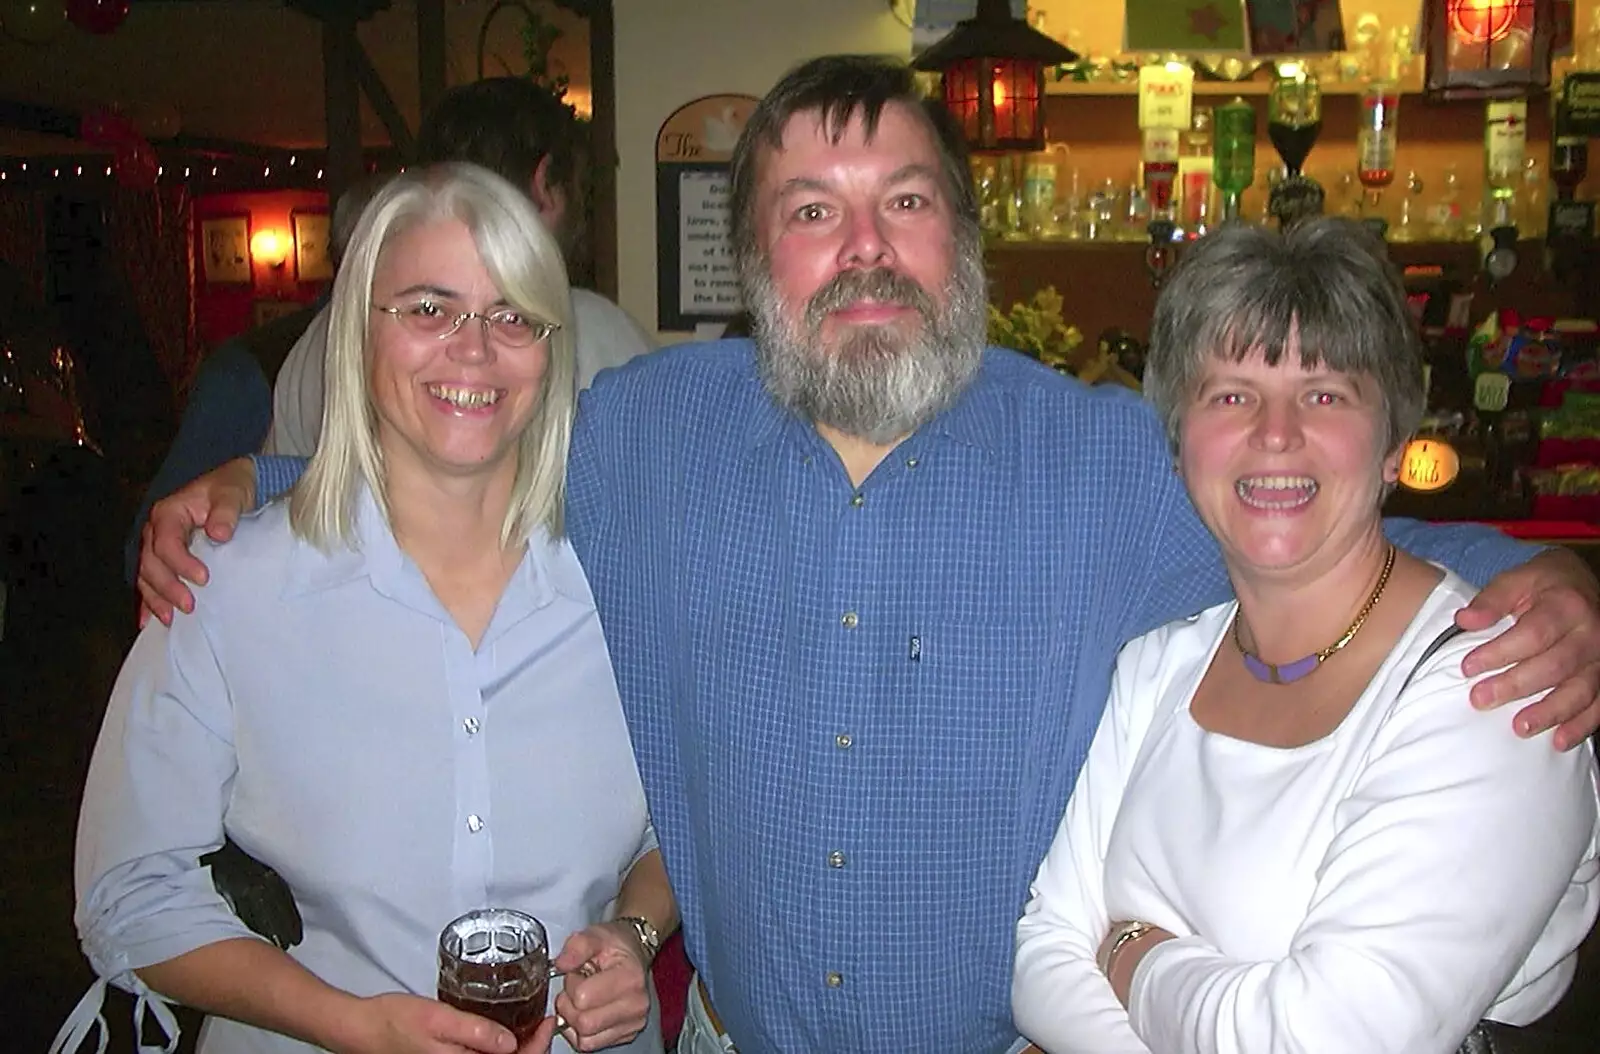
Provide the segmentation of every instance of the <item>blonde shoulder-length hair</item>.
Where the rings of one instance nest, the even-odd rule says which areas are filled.
[[[549,359],[536,409],[519,441],[515,480],[500,535],[503,545],[518,546],[541,524],[554,537],[562,534],[565,478],[572,419],[576,402],[574,344],[570,289],[563,259],[528,198],[501,177],[473,164],[449,163],[406,171],[386,184],[364,209],[333,285],[325,371],[326,396],[320,444],[290,498],[290,523],[296,535],[325,550],[355,544],[356,501],[361,483],[369,488],[386,520],[390,518],[376,416],[369,385],[370,327],[395,322],[376,313],[371,291],[379,261],[388,244],[406,231],[437,220],[458,220],[468,228],[482,261],[506,303],[517,310],[560,325],[549,337]]]

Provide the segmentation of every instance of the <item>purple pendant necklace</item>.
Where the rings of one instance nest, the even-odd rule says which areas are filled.
[[[1293,683],[1311,674],[1327,659],[1345,647],[1357,635],[1383,593],[1395,561],[1396,549],[1391,544],[1375,587],[1344,634],[1328,647],[1298,660],[1279,665],[1265,662],[1245,647],[1240,630],[1240,616],[1236,613],[1233,628],[1234,641],[1250,674],[1260,682],[1280,685]]]

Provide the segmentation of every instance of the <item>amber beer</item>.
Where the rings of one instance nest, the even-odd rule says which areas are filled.
[[[438,999],[455,1008],[493,1020],[513,1032],[519,1044],[530,1038],[547,1015],[550,966],[547,937],[543,926],[531,916],[508,909],[485,909],[467,913],[446,926],[439,939]]]
[[[441,1001],[458,1009],[490,1019],[505,1027],[515,1035],[519,1045],[531,1038],[547,1014],[548,996],[548,981],[539,985],[524,998],[494,1001],[476,998],[440,988],[438,997]]]

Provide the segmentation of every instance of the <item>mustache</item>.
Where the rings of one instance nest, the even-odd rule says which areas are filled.
[[[927,319],[932,319],[936,309],[932,298],[920,284],[903,274],[884,268],[842,271],[810,297],[806,306],[806,322],[813,327],[818,326],[827,315],[865,299],[910,307]]]

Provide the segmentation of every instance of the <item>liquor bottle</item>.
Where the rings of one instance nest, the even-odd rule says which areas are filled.
[[[1596,207],[1594,202],[1576,200],[1576,192],[1588,173],[1588,138],[1573,127],[1566,99],[1570,80],[1558,94],[1553,114],[1550,162],[1550,178],[1555,187],[1555,199],[1549,203],[1546,219],[1547,261],[1552,272],[1563,282],[1576,274],[1585,261],[1592,258]]]
[[[1152,220],[1175,221],[1174,185],[1179,168],[1180,142],[1177,130],[1169,128],[1148,128],[1142,134],[1142,164],[1143,180]]]
[[[1142,132],[1142,174],[1149,206],[1150,219],[1147,228],[1150,243],[1145,250],[1145,264],[1153,285],[1159,287],[1170,270],[1174,260],[1172,244],[1178,229],[1175,219],[1173,188],[1179,164],[1180,145],[1178,128],[1151,127]]]
[[[1527,103],[1522,99],[1491,101],[1487,103],[1485,131],[1485,180],[1488,200],[1484,227],[1488,229],[1496,225],[1493,219],[1513,214],[1510,202],[1514,199],[1522,176],[1526,145]]]
[[[1216,108],[1213,117],[1214,130],[1212,179],[1223,195],[1223,222],[1239,219],[1241,196],[1254,180],[1255,110],[1241,98],[1236,97],[1229,102]]]
[[[1515,269],[1517,262],[1515,204],[1518,186],[1521,181],[1526,147],[1526,99],[1492,100],[1486,106],[1485,141],[1485,191],[1480,243],[1485,271],[1493,282],[1508,277]]]
[[[1380,212],[1382,191],[1394,181],[1397,146],[1399,92],[1395,86],[1383,83],[1374,83],[1365,90],[1360,103],[1357,139],[1357,177],[1366,191],[1362,211],[1365,218],[1376,225],[1384,225]]]
[[[1320,185],[1302,174],[1306,159],[1320,134],[1322,121],[1320,87],[1314,73],[1301,62],[1281,62],[1269,91],[1268,135],[1288,172],[1274,190],[1269,201],[1270,211],[1283,227],[1322,211],[1325,195]]]
[[[1180,134],[1180,154],[1177,173],[1180,224],[1187,238],[1196,239],[1208,232],[1212,217],[1211,199],[1213,180],[1212,117],[1210,108],[1196,106],[1193,110],[1189,129]]]
[[[1588,175],[1588,136],[1574,133],[1568,126],[1567,106],[1559,101],[1556,106],[1553,120],[1550,163],[1550,178],[1556,187],[1558,200],[1572,201],[1578,187]]]
[[[1301,175],[1305,162],[1321,131],[1320,85],[1309,68],[1298,62],[1282,63],[1270,90],[1268,124],[1269,137],[1283,162],[1291,179]]]

